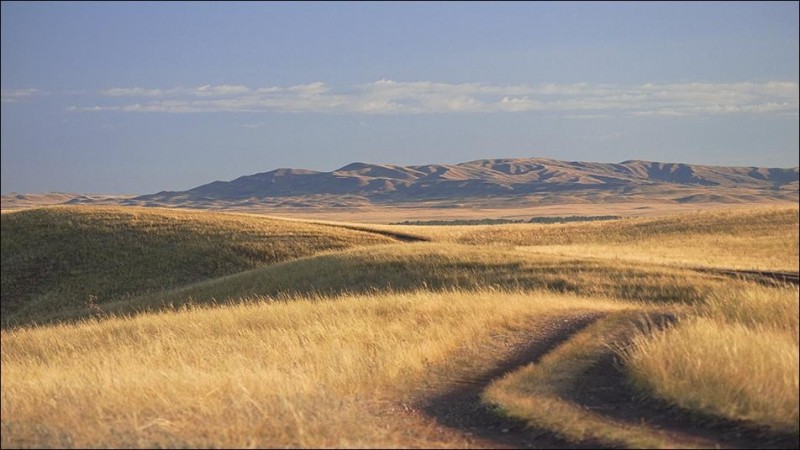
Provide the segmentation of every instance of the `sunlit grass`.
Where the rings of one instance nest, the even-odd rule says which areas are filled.
[[[683,307],[675,312],[684,317],[677,325],[663,329],[637,325],[629,313],[615,314],[580,333],[536,364],[521,369],[492,384],[485,394],[486,401],[499,406],[505,413],[553,431],[571,440],[596,439],[609,445],[641,447],[675,447],[687,444],[654,427],[642,424],[620,422],[599,412],[587,410],[570,399],[571,391],[582,381],[586,371],[605,355],[620,351],[625,361],[624,368],[640,391],[660,398],[687,410],[738,421],[753,427],[766,427],[778,432],[798,432],[798,363],[798,307],[797,290],[793,288],[778,289],[752,285],[746,289],[734,288],[716,290],[705,303]]]
[[[798,433],[800,429],[798,407],[800,403],[799,356],[798,338],[800,318],[797,289],[754,288],[744,292],[730,291],[723,295],[714,296],[707,304],[697,307],[695,316],[670,329],[639,336],[626,354],[630,375],[636,384],[654,395],[686,408],[736,420],[745,420],[779,430]]]
[[[597,257],[676,265],[766,270],[798,271],[798,209],[790,207],[765,207],[761,208],[702,212],[655,218],[635,218],[597,222],[541,225],[537,224],[524,224],[481,226],[426,227],[422,226],[395,227],[395,229],[424,236],[439,241],[476,245],[517,246],[532,252],[564,255],[578,257]]]
[[[797,235],[789,236],[783,230],[766,230],[763,234],[745,236],[725,234],[678,236],[650,239],[625,243],[527,246],[518,248],[537,253],[581,257],[590,257],[689,267],[726,268],[748,270],[790,271],[798,272],[798,242]]]
[[[621,310],[631,306],[608,300],[567,295],[490,292],[414,293],[266,302],[222,308],[198,309],[31,329],[2,331],[2,446],[145,446],[234,447],[257,446],[402,446],[406,430],[376,427],[375,404],[409,397],[422,382],[435,385],[435,374],[449,378],[465,376],[503,354],[491,347],[492,340],[522,330],[533,330],[549,316],[587,310]]]
[[[768,287],[686,268],[701,266],[771,270],[797,270],[798,208],[766,208],[581,224],[430,227],[315,224],[245,215],[135,208],[50,208],[2,214],[3,322],[22,326],[2,330],[2,446],[291,447],[461,446],[427,429],[405,429],[403,420],[387,420],[386,406],[437,392],[445,381],[477,373],[505,355],[503,351],[556,316],[603,310],[607,316],[545,357],[494,385],[485,397],[511,414],[575,440],[596,439],[611,446],[678,446],[667,433],[640,424],[623,426],[564,399],[583,371],[635,330],[640,311],[655,309],[681,318],[672,329],[639,335],[628,349],[626,366],[640,391],[687,409],[724,418],[741,419],[780,431],[797,431],[798,289]],[[421,235],[437,242],[404,243],[370,232],[372,228]],[[73,321],[34,328],[29,324]]]

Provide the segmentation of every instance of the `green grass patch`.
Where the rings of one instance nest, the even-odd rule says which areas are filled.
[[[330,250],[338,250],[360,245],[369,245],[396,242],[390,238],[371,233],[332,226],[272,219],[254,216],[156,209],[123,208],[52,207],[3,214],[0,238],[2,274],[2,319],[4,325],[34,320],[70,308],[98,305],[151,291],[157,291]]]

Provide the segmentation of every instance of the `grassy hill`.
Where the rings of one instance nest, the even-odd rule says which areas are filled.
[[[507,292],[546,291],[558,294],[564,293],[649,303],[691,303],[700,301],[716,286],[736,283],[727,277],[673,267],[589,258],[578,258],[555,255],[537,255],[521,250],[449,244],[417,243],[358,248],[320,254],[266,266],[167,290],[149,293],[106,303],[98,308],[85,305],[65,307],[37,317],[39,321],[56,321],[100,314],[124,315],[138,312],[171,309],[184,305],[223,304],[266,298],[322,297],[353,294],[404,293],[423,289],[436,292],[465,292],[495,290],[500,295]]]
[[[797,270],[798,208],[768,208],[577,224],[420,227],[302,222],[243,215],[149,209],[61,207],[7,213],[2,215],[2,422],[2,447],[501,447],[593,445],[607,447],[797,447],[798,437],[798,292],[796,282],[744,277],[735,271],[701,270],[697,267]],[[479,421],[459,430],[459,417],[475,413]],[[504,415],[517,418],[514,426],[503,425]],[[524,420],[537,431],[518,426]]]
[[[541,290],[656,302],[690,302],[701,298],[706,287],[719,278],[681,269],[620,262],[552,256],[531,257],[528,253],[511,249],[501,250],[482,247],[435,244],[398,244],[380,247],[380,251],[363,248],[312,256],[212,280],[172,291],[149,299],[159,298],[163,303],[177,304],[190,299],[196,302],[284,295],[338,295],[343,293],[408,292],[422,288],[437,291],[496,289],[500,291]]]
[[[797,208],[783,208],[713,212],[664,218],[628,219],[605,222],[552,225],[528,224],[453,227],[384,226],[286,221],[253,216],[144,209],[106,208],[49,208],[3,216],[3,315],[5,324],[75,318],[100,313],[122,314],[191,303],[226,302],[263,296],[326,295],[356,292],[473,289],[531,290],[538,289],[648,301],[692,302],[702,297],[716,278],[683,268],[683,266],[796,270],[797,264]],[[437,242],[408,245],[378,233],[421,235]],[[395,244],[364,248],[353,248],[373,244]]]
[[[390,237],[333,226],[272,219],[254,216],[137,208],[103,207],[53,207],[2,214],[2,314],[4,324],[41,317],[63,309],[104,303],[149,291],[157,291],[325,251],[394,242]]]

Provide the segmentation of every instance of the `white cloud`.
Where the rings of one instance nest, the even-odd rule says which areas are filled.
[[[37,95],[42,95],[45,93],[37,89],[30,88],[20,89],[10,89],[2,88],[0,91],[0,100],[3,103],[12,103],[17,102],[23,99],[31,97]]]
[[[99,93],[104,96],[115,97],[134,97],[157,98],[184,97],[221,97],[248,94],[251,90],[245,86],[237,85],[205,85],[192,88],[181,87],[170,89],[165,89],[155,88],[151,89],[139,87],[122,88],[118,87],[102,90]]]
[[[790,82],[746,83],[704,83],[646,84],[626,86],[587,83],[498,86],[475,83],[448,84],[427,81],[403,82],[383,79],[372,83],[334,89],[322,82],[284,87],[267,87],[251,88],[240,85],[209,85],[166,89],[116,88],[99,91],[103,96],[111,98],[129,98],[131,101],[75,108],[80,111],[112,111],[182,113],[245,112],[295,112],[385,114],[525,112],[538,111],[554,112],[570,118],[584,118],[618,116],[638,117],[655,116],[699,116],[733,114],[798,116],[798,84]]]
[[[623,134],[619,132],[610,133],[598,135],[580,136],[575,137],[580,140],[599,141],[617,140],[621,138]]]
[[[239,127],[243,128],[254,129],[261,128],[265,126],[265,123],[260,122],[258,123],[237,123],[236,126]]]
[[[102,95],[114,97],[158,97],[164,95],[164,91],[160,89],[147,89],[139,87],[132,87],[130,88],[112,88],[100,91]]]
[[[222,85],[214,86],[206,85],[196,88],[195,95],[202,96],[224,96],[241,95],[249,93],[250,89],[245,86],[237,85]]]
[[[613,117],[612,115],[608,114],[565,114],[561,117],[569,119],[607,119]]]

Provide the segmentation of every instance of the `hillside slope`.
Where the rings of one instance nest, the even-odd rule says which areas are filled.
[[[403,293],[422,289],[435,292],[455,292],[494,291],[500,299],[510,292],[547,291],[557,294],[565,293],[664,304],[700,301],[713,287],[738,283],[727,277],[660,265],[552,255],[533,255],[529,252],[497,247],[431,243],[418,243],[356,248],[310,256],[163,291],[150,293],[103,305],[102,314],[125,315],[149,311],[170,310],[188,305],[231,304],[264,298],[272,299],[309,297],[326,298],[352,294]],[[77,319],[93,315],[98,312],[85,307],[75,309],[65,308],[39,319],[46,322]]]
[[[2,214],[2,315],[4,325],[28,317],[35,318],[65,308],[103,303],[148,291],[164,289],[329,250],[339,250],[355,246],[396,242],[387,236],[328,225],[304,223],[253,216],[135,208],[54,207]]]

